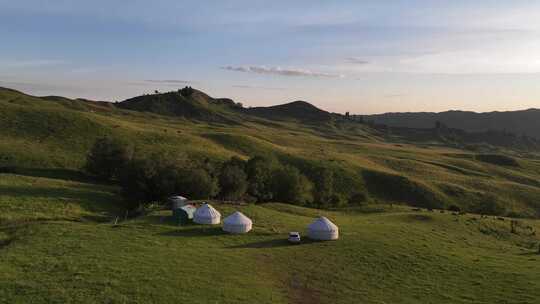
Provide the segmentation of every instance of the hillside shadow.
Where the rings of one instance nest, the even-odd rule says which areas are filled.
[[[87,188],[75,189],[77,188],[67,188],[34,186],[30,187],[14,186],[0,186],[0,192],[3,195],[12,196],[18,198],[25,198],[36,199],[36,204],[41,199],[46,199],[48,204],[52,204],[56,203],[64,205],[67,202],[77,204],[87,211],[99,213],[113,214],[117,210],[112,206],[118,205],[118,199],[112,193],[92,190]]]
[[[166,232],[157,234],[161,236],[180,237],[202,237],[217,236],[226,234],[226,232],[222,231],[221,227],[207,227],[199,225],[190,225],[186,228],[168,231]]]
[[[58,169],[36,168],[11,168],[11,173],[24,176],[46,178],[64,180],[85,183],[99,183],[98,181],[80,171],[67,169]]]

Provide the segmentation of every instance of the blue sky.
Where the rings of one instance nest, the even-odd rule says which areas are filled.
[[[116,101],[155,90],[171,90],[187,85],[203,90],[216,97],[230,97],[249,106],[277,104],[295,100],[307,100],[322,108],[336,112],[371,113],[399,111],[442,111],[452,109],[481,111],[522,109],[540,106],[540,4],[532,1],[413,1],[239,1],[103,1],[10,1],[0,0],[0,85],[39,95],[58,95]]]

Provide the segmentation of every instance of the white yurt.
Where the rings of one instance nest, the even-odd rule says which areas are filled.
[[[202,224],[212,224],[210,225],[218,224],[220,223],[221,215],[219,212],[210,205],[206,203],[202,203],[204,204],[196,210],[194,214],[193,220],[195,223]]]
[[[324,216],[318,218],[308,226],[308,237],[315,240],[334,240],[338,239],[339,235],[339,230],[337,226]]]
[[[237,211],[232,214],[224,219],[223,223],[223,230],[230,233],[245,233],[249,232],[252,228],[252,220],[250,219],[242,213]]]

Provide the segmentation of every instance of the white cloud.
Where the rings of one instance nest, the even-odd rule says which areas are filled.
[[[286,69],[279,67],[252,66],[226,66],[221,68],[230,71],[244,72],[248,73],[267,74],[286,76],[314,77],[323,78],[341,78],[345,75],[329,73],[300,69]]]

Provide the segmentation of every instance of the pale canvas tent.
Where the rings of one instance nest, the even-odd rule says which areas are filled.
[[[221,214],[215,209],[210,205],[206,203],[203,204],[203,205],[196,210],[193,218],[194,222],[200,224],[219,224],[221,219]]]
[[[323,216],[318,218],[308,226],[308,237],[315,240],[334,240],[338,239],[339,235],[339,231],[338,227],[325,217]]]
[[[252,220],[240,212],[237,211],[232,214],[224,219],[223,224],[223,230],[230,233],[245,233],[249,232],[252,228]]]

